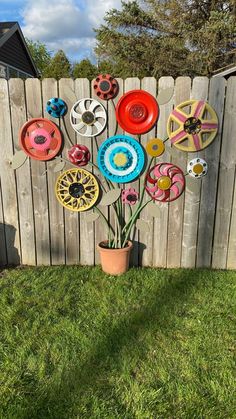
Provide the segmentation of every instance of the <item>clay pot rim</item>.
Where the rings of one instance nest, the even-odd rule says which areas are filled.
[[[133,247],[133,243],[130,241],[128,241],[128,246],[127,246],[123,248],[110,248],[102,247],[101,244],[108,243],[108,240],[104,240],[97,244],[97,248],[99,251],[106,252],[113,252],[120,253],[129,252]]]

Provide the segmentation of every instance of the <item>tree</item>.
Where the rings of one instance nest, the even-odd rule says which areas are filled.
[[[96,66],[91,63],[89,59],[84,59],[78,63],[75,64],[73,68],[72,74],[74,78],[87,78],[90,80],[91,80],[97,76],[98,70]]]
[[[44,75],[44,77],[51,77],[57,79],[69,77],[71,76],[71,64],[64,51],[60,50],[54,55],[54,56],[51,60],[50,64],[49,65],[45,70]]]
[[[196,74],[205,75],[210,75],[215,69],[231,63],[233,59],[236,45],[234,36],[236,28],[235,21],[235,0],[222,1],[216,0],[136,0],[122,3],[122,10],[112,9],[105,16],[105,23],[97,31],[97,46],[95,50],[99,59],[111,62],[120,77],[152,75],[158,77],[165,75],[188,75],[192,76]]]
[[[119,75],[119,71],[117,71],[117,69],[114,64],[110,61],[100,61],[98,64],[98,72],[101,74],[111,74],[115,77]]]
[[[26,38],[27,45],[30,51],[32,57],[36,66],[39,71],[41,76],[44,77],[44,73],[46,69],[50,64],[51,60],[51,53],[47,50],[46,45],[38,41],[35,42],[31,40],[27,39]]]

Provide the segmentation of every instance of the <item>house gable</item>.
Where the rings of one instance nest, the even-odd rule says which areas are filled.
[[[5,25],[2,22],[0,25],[0,62],[10,66],[31,76],[35,77],[39,76],[37,70],[31,57],[27,46],[24,39],[23,35],[17,22],[13,22],[11,23],[6,22]],[[7,23],[10,24],[7,28]]]

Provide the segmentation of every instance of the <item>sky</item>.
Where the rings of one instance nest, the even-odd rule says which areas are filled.
[[[39,41],[45,44],[50,52],[54,53],[59,49],[63,49],[72,62],[78,62],[84,58],[88,58],[95,63],[95,56],[93,50],[95,43],[95,35],[93,28],[97,27],[103,22],[103,18],[106,12],[113,8],[121,8],[121,0],[38,0],[34,1],[24,0],[0,0],[0,21],[18,21],[25,37],[34,41]]]

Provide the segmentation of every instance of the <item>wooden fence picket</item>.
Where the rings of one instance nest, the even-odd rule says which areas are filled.
[[[35,242],[35,231],[34,222],[33,203],[32,186],[31,173],[30,160],[28,157],[26,161],[21,167],[16,170],[16,178],[17,186],[18,204],[19,208],[18,213],[20,229],[22,264],[29,265],[35,265],[36,261]],[[24,86],[23,80],[19,79],[11,79],[9,82],[9,95],[11,112],[14,152],[20,149],[19,144],[19,132],[26,119],[26,110]]]
[[[86,222],[86,213],[81,212],[80,217],[80,263],[84,265],[94,265],[95,259],[94,254],[95,256],[95,248],[94,250],[95,239],[94,222]],[[77,100],[90,97],[90,84],[88,80],[80,78],[75,80],[75,91]],[[93,140],[90,138],[84,137],[78,134],[77,137],[77,143],[87,146],[91,152],[91,160],[93,153]],[[92,169],[89,165],[85,169],[91,170]]]
[[[235,176],[236,154],[236,143],[234,134],[236,131],[236,90],[235,77],[230,77],[227,83],[227,92],[225,106],[224,122],[220,160],[219,178],[216,213],[213,248],[212,266],[215,268],[220,268],[225,269],[227,266],[227,256],[230,231],[230,225],[233,201],[233,197]]]
[[[226,80],[222,77],[215,77],[210,80],[209,96],[208,101],[209,103],[215,110],[218,117],[219,127],[217,135],[212,145],[204,150],[204,158],[208,164],[208,173],[202,180],[201,196],[199,216],[198,233],[196,267],[210,267],[212,258],[212,247],[214,228],[216,209],[216,200],[218,180],[219,163],[221,143],[222,129],[224,110],[225,93],[226,85]]]
[[[136,266],[140,265],[139,264],[139,233],[138,229],[134,226],[132,234],[133,248],[131,255],[131,265]],[[124,87],[124,93],[126,93],[131,90],[141,89],[140,88],[140,80],[136,77],[132,77],[134,78],[128,78],[125,80]],[[134,181],[124,185],[125,188],[134,188],[138,193],[140,192],[139,187],[139,178],[138,180],[134,180]],[[134,138],[138,141],[139,141],[139,137],[134,135],[127,132],[125,132],[125,135],[130,136]]]
[[[169,203],[168,235],[167,254],[167,267],[181,267],[182,241],[183,222],[184,216],[184,192],[178,199],[173,202]],[[180,77],[176,79],[175,87],[175,91],[174,104],[177,105],[189,99],[190,99],[191,85],[191,79],[188,77]],[[186,153],[179,150],[173,147],[173,151],[171,154],[171,162],[176,165],[180,167],[184,171],[186,171],[186,167],[187,159]]]
[[[46,163],[32,159],[30,160],[31,168],[32,184],[35,227],[36,251],[36,259],[38,265],[48,265],[51,263],[50,252],[49,222],[48,193],[46,177],[42,174],[46,171]],[[41,84],[38,79],[26,79],[26,103],[28,120],[32,118],[42,118],[42,99]]]
[[[147,205],[142,212],[140,216],[146,223],[146,229],[140,233],[140,251],[139,249],[140,254],[139,261],[140,265],[145,266],[151,266],[152,264],[153,237],[153,222],[154,224],[153,218],[150,214],[148,204]],[[142,89],[152,94],[156,98],[156,78],[146,77],[141,81],[141,89]],[[148,133],[141,136],[141,143],[144,149],[149,139],[155,138],[156,126],[154,126]],[[145,191],[144,199],[143,203],[150,201],[150,197]],[[145,174],[141,178],[141,188],[145,181]],[[150,157],[148,157],[147,165],[150,161]]]
[[[182,240],[181,267],[192,268],[196,266],[196,258],[197,236],[198,228],[199,210],[201,191],[201,187],[202,179],[195,179],[190,176],[186,176],[186,185],[184,197],[185,198],[184,207],[183,233]],[[207,101],[208,91],[208,77],[197,77],[193,80],[193,84],[191,94],[191,99],[202,100]],[[204,158],[204,151],[187,153],[187,157],[188,161],[198,157]]]
[[[47,162],[46,165],[47,170],[45,173],[45,178],[47,182],[48,194],[49,221],[50,233],[50,243],[51,261],[52,265],[59,265],[65,263],[65,259],[64,220],[63,207],[59,205],[55,195],[55,186],[57,178],[61,172],[55,174],[53,170],[58,160],[52,160]],[[46,106],[49,99],[56,97],[58,97],[58,85],[56,80],[52,78],[42,80],[42,91],[43,109],[43,113],[44,117],[50,120],[55,124],[58,125],[59,120],[50,116],[50,114],[46,112]]]
[[[62,154],[64,158],[68,159],[68,151],[71,147],[71,143],[74,144],[76,143],[76,134],[70,123],[70,111],[73,105],[77,100],[75,89],[75,85],[74,80],[64,78],[59,80],[59,97],[63,99],[67,105],[68,111],[65,116],[61,125],[61,129],[64,137],[64,146]],[[66,264],[71,265],[80,263],[80,232],[79,228],[80,226],[79,219],[80,215],[76,212],[71,211],[64,209],[65,231],[65,246]],[[64,170],[69,169],[70,165],[67,165]]]
[[[12,139],[12,134],[10,110],[8,87],[7,81],[3,79],[0,79],[0,147],[1,151],[0,156],[0,176],[1,180],[2,202],[3,218],[4,226],[7,261],[9,265],[19,264],[21,260],[20,236],[19,232],[18,209],[16,182],[15,174],[10,165],[14,151]]]
[[[157,202],[156,206],[158,210],[158,216],[154,218],[153,242],[153,246],[152,257],[153,265],[157,267],[167,267],[167,256],[168,222],[169,205],[166,203]],[[165,142],[165,152],[155,161],[162,162],[166,162],[170,161],[170,150],[169,140],[167,140],[167,121],[170,114],[172,110],[174,102],[174,79],[171,77],[160,77],[158,85],[158,96],[167,89],[173,89],[173,95],[169,98],[168,102],[164,103],[160,105],[160,114],[159,119],[157,125],[157,137]]]

